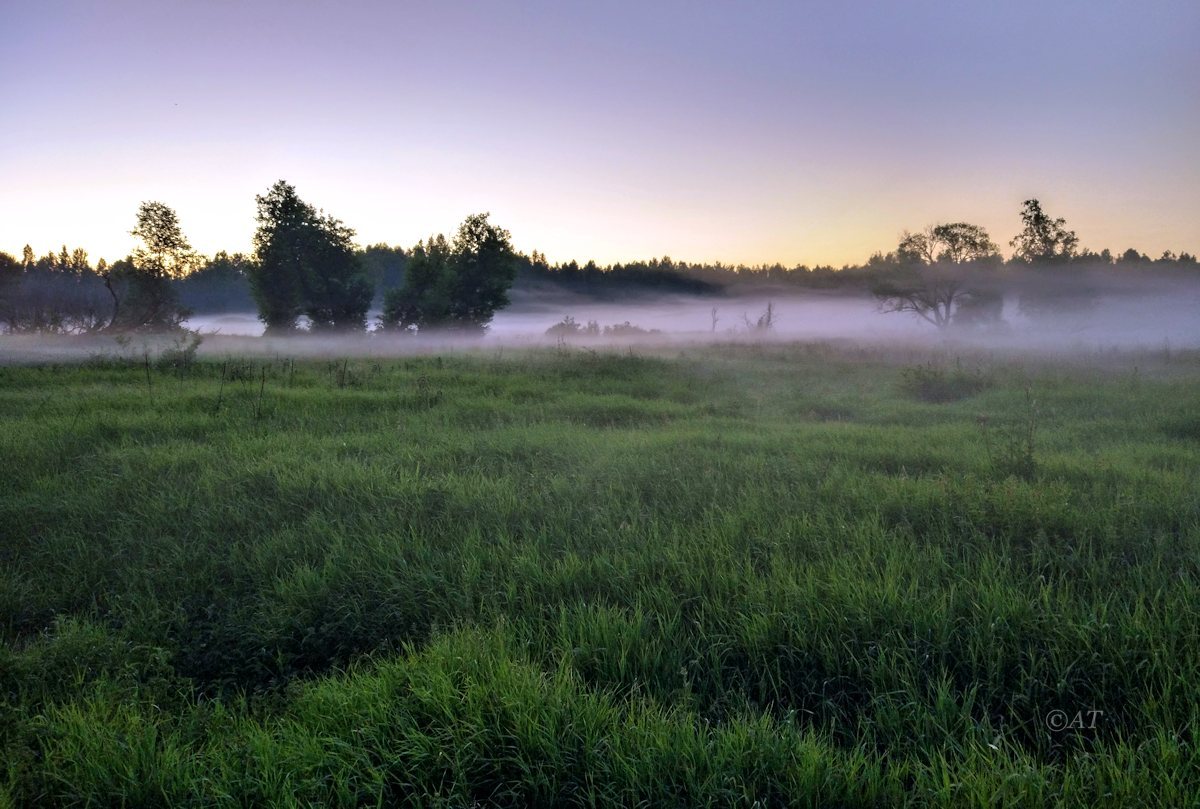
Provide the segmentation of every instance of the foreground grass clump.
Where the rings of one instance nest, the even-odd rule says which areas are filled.
[[[819,805],[1188,805],[1200,792],[1193,736],[1200,697],[1199,568],[1200,447],[1187,428],[1200,401],[1200,364],[1193,355],[1058,362],[972,361],[988,384],[959,399],[926,401],[905,391],[906,368],[945,360],[816,345],[737,346],[661,355],[561,351],[310,362],[248,360],[0,368],[0,526],[0,753],[0,805],[488,804]]]
[[[933,403],[949,402],[969,397],[989,387],[990,381],[980,372],[967,370],[958,365],[949,369],[931,362],[906,368],[901,371],[901,390],[921,401]]]

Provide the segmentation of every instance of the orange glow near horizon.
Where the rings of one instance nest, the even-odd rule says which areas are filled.
[[[1018,208],[1027,195],[1013,194],[1006,205],[976,203],[971,210],[951,210],[935,201],[912,200],[913,219],[902,222],[880,210],[821,210],[819,200],[813,206],[771,210],[692,206],[673,201],[659,205],[593,201],[587,210],[565,202],[560,210],[544,210],[528,200],[502,195],[497,204],[458,204],[449,199],[422,208],[393,200],[351,215],[300,185],[298,189],[305,198],[355,227],[360,246],[382,243],[406,248],[435,233],[451,234],[466,215],[481,209],[491,211],[493,221],[511,230],[516,247],[526,253],[539,250],[552,262],[593,260],[602,265],[669,256],[677,261],[756,265],[773,264],[841,267],[865,262],[872,253],[893,251],[902,232],[938,222],[968,221],[985,226],[1007,256],[1009,239],[1019,230]],[[93,264],[101,257],[111,262],[128,254],[136,244],[129,232],[138,203],[151,198],[174,207],[194,248],[210,257],[219,251],[251,253],[254,225],[254,193],[264,193],[270,181],[263,181],[260,188],[242,188],[240,199],[231,201],[218,194],[141,194],[131,188],[95,194],[77,193],[71,201],[47,199],[43,203],[55,209],[54,221],[29,221],[23,230],[12,229],[0,249],[19,258],[26,243],[40,256],[66,248],[84,247]],[[1085,247],[1119,253],[1130,247],[1157,258],[1164,250],[1198,252],[1197,239],[1179,244],[1176,234],[1186,234],[1196,226],[1186,213],[1138,226],[1116,212],[1094,207],[1069,208],[1059,197],[1042,195],[1043,204],[1052,215],[1065,216]],[[0,211],[6,222],[20,221],[19,212]],[[26,202],[35,209],[41,201],[36,194]]]

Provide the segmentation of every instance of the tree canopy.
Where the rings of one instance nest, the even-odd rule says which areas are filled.
[[[403,286],[389,291],[385,297],[382,323],[386,329],[415,330],[438,328],[480,333],[487,329],[495,311],[509,304],[508,291],[516,277],[516,259],[509,232],[490,223],[486,212],[469,216],[460,226],[451,243],[442,234],[417,244],[408,259]]]
[[[988,323],[998,320],[1003,300],[993,291],[994,282],[980,270],[989,265],[999,265],[1000,259],[998,248],[983,227],[963,222],[931,225],[918,233],[904,232],[895,254],[895,264],[890,270],[885,268],[871,279],[871,289],[884,312],[910,312],[939,328],[945,328],[954,323]]]
[[[199,265],[200,258],[184,235],[175,211],[163,203],[148,200],[139,206],[135,226],[131,232],[141,242],[126,260],[114,263],[113,268],[105,271],[102,276],[112,298],[113,310],[108,328],[131,330],[157,330],[178,328],[189,313],[180,303],[172,281],[185,277]],[[62,259],[66,260],[66,250],[64,246]],[[81,258],[86,267],[86,253]]]
[[[280,179],[266,194],[256,197],[258,226],[254,236],[255,261],[250,270],[251,288],[268,333],[285,333],[295,331],[301,313],[309,318],[314,329],[363,329],[373,293],[371,281],[363,269],[353,243],[354,231],[335,218],[323,214],[301,199],[292,185]]]
[[[141,245],[135,249],[131,256],[134,266],[141,272],[164,278],[182,278],[198,266],[199,258],[184,235],[174,210],[160,202],[144,202],[138,207],[137,224],[130,234],[141,240]]]
[[[999,249],[983,227],[963,222],[933,225],[918,233],[905,233],[897,249],[898,258],[905,263],[932,265],[936,263],[945,263],[959,265],[971,262],[999,259]]]
[[[1020,215],[1024,229],[1009,243],[1014,249],[1014,259],[1030,263],[1062,263],[1074,257],[1078,248],[1079,240],[1074,231],[1066,230],[1064,218],[1053,219],[1042,210],[1040,203],[1036,198],[1024,201]]]

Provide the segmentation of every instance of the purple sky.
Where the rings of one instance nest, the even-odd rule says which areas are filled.
[[[255,196],[283,177],[306,199],[356,227],[360,243],[411,243],[434,232],[451,232],[468,213],[488,209],[522,250],[542,249],[551,259],[616,260],[669,254],[677,259],[842,264],[894,247],[900,231],[958,219],[983,224],[1003,246],[1016,233],[1021,201],[1035,195],[1093,248],[1200,251],[1200,2],[1137,2],[628,2],[477,3],[150,1],[73,2],[0,0],[0,249],[18,254],[27,241],[40,254],[66,243],[112,259],[129,252],[136,205],[151,198],[172,205],[199,251],[250,250]]]

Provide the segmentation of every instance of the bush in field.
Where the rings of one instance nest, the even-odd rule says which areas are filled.
[[[161,351],[157,363],[160,369],[172,369],[178,372],[190,371],[196,362],[197,351],[203,340],[202,335],[194,331],[183,331],[170,345]]]
[[[600,334],[601,330],[597,321],[588,321],[586,326],[578,323],[573,317],[568,315],[561,321],[553,325],[546,330],[545,334],[552,337],[583,336],[594,336]]]
[[[903,392],[924,402],[941,403],[959,400],[974,395],[990,386],[990,382],[982,373],[967,371],[957,365],[951,370],[931,363],[902,368],[900,387]]]
[[[753,333],[765,333],[773,331],[776,323],[775,313],[773,302],[768,302],[766,309],[763,311],[755,321],[751,321],[747,315],[743,312],[743,321],[748,332]],[[715,332],[716,319],[714,312],[713,319],[713,329]]]
[[[603,327],[603,334],[606,336],[616,336],[621,337],[659,334],[662,332],[657,329],[648,329],[632,324],[628,321]]]
[[[590,321],[585,325],[580,324],[571,316],[565,316],[563,320],[547,329],[545,334],[552,337],[591,336],[627,337],[660,334],[660,330],[643,328],[627,321],[620,323],[601,327],[597,321]]]
[[[1031,388],[1027,387],[1024,393],[1024,408],[1019,416],[1006,422],[994,422],[988,415],[980,415],[978,420],[983,436],[985,450],[993,470],[1001,476],[1014,476],[1028,481],[1032,479],[1037,471],[1036,444],[1040,412]]]

